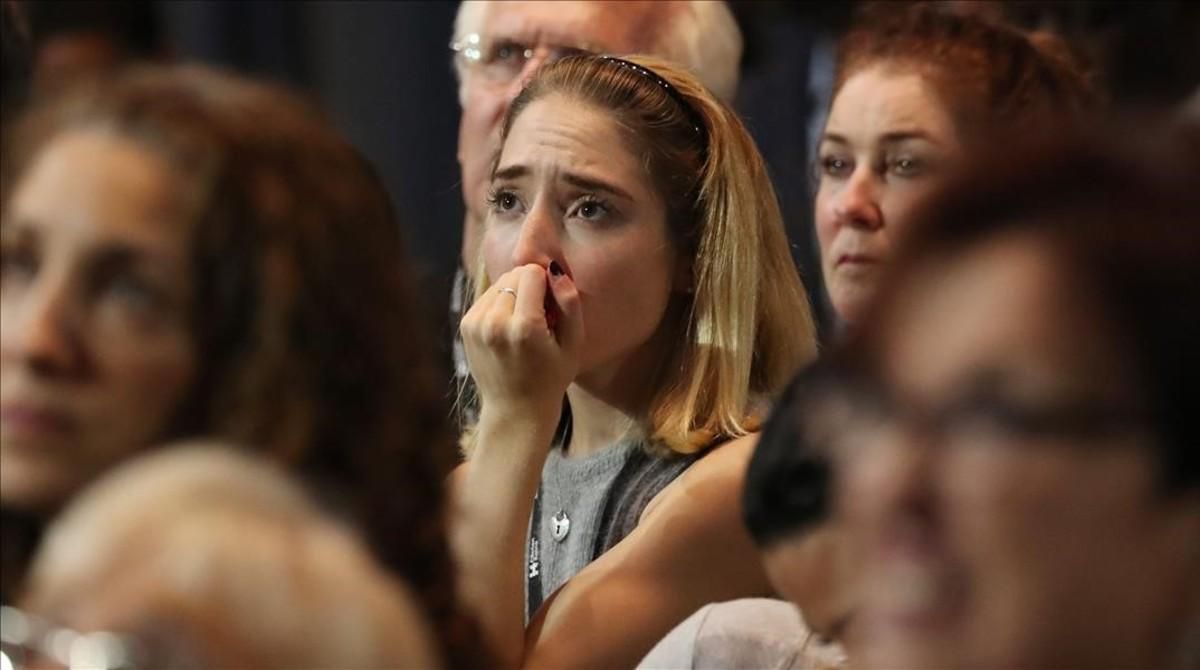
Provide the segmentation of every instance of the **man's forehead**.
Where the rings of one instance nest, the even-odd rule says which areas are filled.
[[[675,3],[637,2],[558,1],[510,1],[489,3],[484,21],[484,32],[487,37],[509,39],[521,42],[589,46],[594,49],[616,53],[631,53],[645,50],[654,35],[661,27],[660,20],[667,17],[666,6]]]

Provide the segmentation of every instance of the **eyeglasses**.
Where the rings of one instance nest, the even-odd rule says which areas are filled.
[[[49,661],[69,670],[133,670],[141,665],[138,661],[142,654],[140,645],[130,637],[107,632],[81,632],[68,628],[57,626],[14,607],[2,606],[0,610],[0,670],[19,670],[41,666],[34,663]]]
[[[595,53],[594,49],[588,45],[525,44],[509,39],[491,39],[476,33],[471,33],[451,43],[450,47],[459,63],[464,67],[481,75],[485,80],[495,84],[508,84],[516,80],[526,68],[528,63],[536,57],[540,57],[543,65],[571,56]]]
[[[1039,402],[1018,398],[990,383],[965,389],[949,402],[935,406],[923,406],[902,398],[879,382],[859,376],[832,373],[827,370],[802,395],[797,405],[801,439],[806,444],[843,457],[861,453],[904,431],[916,431],[933,441],[951,448],[1019,449],[1022,445],[1050,441],[1096,445],[1115,435],[1125,435],[1146,427],[1144,414],[1133,409],[1090,399],[1060,399]]]

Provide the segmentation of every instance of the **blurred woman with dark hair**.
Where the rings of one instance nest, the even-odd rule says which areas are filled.
[[[315,111],[281,90],[196,68],[135,70],[31,110],[4,141],[3,220],[0,496],[6,516],[4,532],[26,542],[5,541],[4,598],[19,584],[30,536],[80,486],[131,454],[167,440],[201,435],[248,446],[299,474],[323,502],[362,529],[374,550],[392,570],[418,587],[438,629],[449,638],[463,634],[453,613],[453,580],[443,532],[442,479],[453,461],[453,446],[425,331],[420,324],[398,227],[386,192],[364,160]]]

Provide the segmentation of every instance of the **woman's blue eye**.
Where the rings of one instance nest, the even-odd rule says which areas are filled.
[[[167,301],[165,293],[150,282],[135,276],[125,275],[112,278],[108,286],[108,293],[126,304],[143,311],[155,311],[163,307]]]
[[[821,170],[824,174],[832,176],[840,176],[848,173],[851,168],[849,161],[836,156],[827,156],[820,159]]]
[[[892,173],[901,176],[915,176],[921,174],[924,170],[924,162],[918,158],[910,157],[900,157],[889,161],[889,168]]]

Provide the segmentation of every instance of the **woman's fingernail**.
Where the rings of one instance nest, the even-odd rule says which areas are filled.
[[[564,273],[561,267],[556,261],[552,261],[549,266],[550,273],[554,276],[560,276]]]

